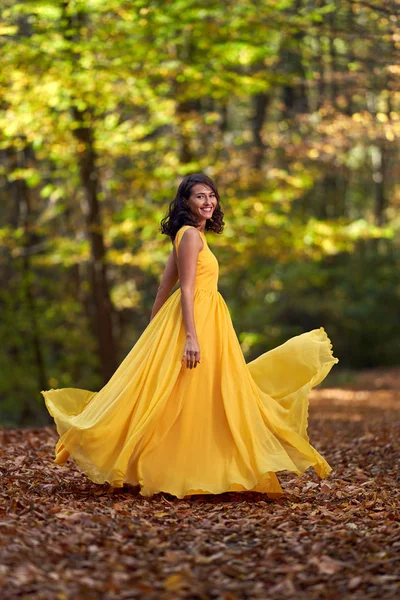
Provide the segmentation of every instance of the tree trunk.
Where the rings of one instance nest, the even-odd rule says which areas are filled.
[[[45,363],[42,351],[38,314],[33,286],[34,275],[31,262],[32,248],[37,240],[33,228],[33,221],[30,191],[24,179],[17,179],[12,185],[18,217],[19,225],[23,231],[23,242],[21,248],[22,278],[22,283],[30,325],[29,331],[22,332],[31,345],[36,375],[38,392],[48,388],[48,380],[46,374]],[[20,416],[22,423],[34,422],[37,418],[37,408],[34,398],[26,397]],[[11,169],[15,168],[24,169],[28,168],[28,149],[26,148],[9,155]]]
[[[338,95],[338,86],[337,79],[338,73],[337,58],[337,54],[335,46],[335,37],[334,33],[335,29],[335,16],[333,12],[329,16],[329,22],[331,29],[329,37],[329,50],[330,72],[330,99],[333,106],[338,109],[337,101]]]
[[[282,48],[280,55],[280,63],[285,75],[288,76],[288,81],[283,87],[282,93],[284,108],[283,112],[284,118],[289,119],[294,118],[299,114],[308,112],[309,108],[307,89],[305,82],[305,73],[302,61],[302,43],[305,36],[303,31],[299,29]],[[290,13],[301,10],[301,0],[296,0],[295,4],[287,11]]]
[[[110,296],[105,257],[105,249],[101,217],[101,210],[98,195],[98,173],[96,165],[96,157],[94,146],[93,133],[86,120],[87,115],[74,108],[74,116],[79,126],[74,132],[76,137],[82,145],[79,161],[81,184],[84,191],[86,203],[86,223],[87,235],[90,242],[91,254],[89,269],[90,273],[90,279],[95,319],[94,327],[97,339],[102,373],[105,382],[107,382],[114,372],[117,366],[112,317],[112,305]]]
[[[182,164],[190,163],[194,158],[191,141],[191,136],[187,126],[189,120],[199,113],[201,108],[201,104],[199,100],[183,100],[177,102],[176,111],[176,116],[178,127],[178,133],[180,142],[179,153],[179,159]]]
[[[269,94],[261,93],[252,97],[253,109],[252,129],[254,148],[254,166],[257,170],[261,168],[264,152],[264,145],[261,134],[265,119],[267,110],[270,100]]]
[[[372,157],[373,175],[375,186],[375,205],[374,209],[375,217],[375,221],[378,226],[382,226],[386,223],[385,210],[387,205],[385,189],[385,171],[386,163],[385,148],[382,146],[378,146],[374,148]]]
[[[98,196],[98,172],[96,164],[96,155],[94,147],[94,134],[91,126],[92,118],[90,108],[84,111],[79,110],[73,100],[71,110],[78,126],[73,132],[76,138],[80,143],[79,166],[81,185],[83,189],[86,203],[86,231],[90,244],[91,253],[89,267],[89,276],[92,300],[94,306],[93,325],[97,340],[102,375],[105,383],[111,378],[117,366],[113,328],[111,299],[109,289],[100,203]],[[64,36],[68,41],[76,41],[80,39],[80,31],[87,18],[84,5],[71,8],[70,0],[62,1]],[[72,51],[71,58],[76,64],[78,56]],[[79,95],[78,89],[75,96]]]

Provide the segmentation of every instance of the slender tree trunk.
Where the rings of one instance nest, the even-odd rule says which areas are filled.
[[[325,72],[324,46],[321,39],[317,38],[316,42],[318,49],[318,54],[317,61],[319,77],[318,81],[316,105],[317,110],[323,106],[325,99],[326,84],[325,77],[326,77]]]
[[[262,128],[264,124],[267,110],[270,100],[269,94],[261,93],[252,97],[253,110],[252,129],[254,149],[254,166],[257,170],[261,168],[265,148],[262,138]]]
[[[305,73],[302,61],[302,42],[305,35],[303,31],[297,31],[288,42],[288,44],[283,46],[280,55],[281,68],[290,80],[283,86],[282,94],[284,107],[284,117],[288,119],[295,118],[297,114],[309,112],[309,105],[307,93],[307,88],[305,84]],[[300,10],[302,6],[301,0],[296,0],[294,6],[289,9],[289,13]],[[293,78],[293,83],[290,79]]]
[[[94,146],[94,133],[91,126],[92,116],[90,108],[84,111],[79,110],[73,101],[71,109],[78,127],[74,130],[74,135],[80,143],[80,152],[78,157],[81,185],[84,192],[86,207],[86,231],[90,244],[91,253],[89,267],[89,276],[92,300],[94,307],[93,327],[96,335],[103,379],[106,383],[115,371],[117,364],[113,329],[112,306],[109,288],[101,214],[101,208],[98,195],[98,170],[96,164],[96,154]],[[64,0],[62,4],[63,12],[64,34],[65,38],[70,41],[76,41],[80,39],[82,27],[87,19],[84,5],[75,7],[69,0]],[[72,60],[76,62],[78,56],[72,52]],[[80,94],[77,89],[76,95]]]
[[[30,326],[28,331],[24,332],[27,341],[31,344],[33,360],[36,373],[37,387],[38,391],[47,389],[48,383],[40,336],[39,319],[35,295],[33,288],[34,274],[31,262],[32,248],[37,240],[33,228],[34,219],[33,217],[30,191],[24,179],[17,179],[12,185],[18,217],[19,225],[23,231],[23,243],[21,247],[22,283]],[[37,418],[37,408],[34,398],[26,397],[20,416],[22,423],[34,422]],[[17,168],[24,169],[28,168],[28,158],[29,150],[25,148],[9,156],[11,168]]]
[[[337,76],[338,76],[337,54],[335,46],[335,37],[334,33],[335,27],[335,17],[334,13],[329,15],[329,21],[331,28],[331,33],[329,36],[329,47],[330,69],[330,98],[332,105],[338,108],[337,104],[338,90]]]
[[[176,110],[176,118],[178,126],[178,133],[180,142],[179,153],[179,158],[181,163],[186,164],[192,161],[194,157],[194,154],[192,148],[192,141],[190,132],[188,129],[188,121],[201,111],[201,102],[198,100],[182,100],[177,103]]]
[[[93,132],[87,124],[86,115],[74,107],[74,117],[79,125],[75,130],[75,135],[80,142],[82,148],[79,161],[81,184],[84,191],[86,203],[86,227],[91,249],[90,270],[90,280],[95,316],[95,331],[97,337],[102,374],[105,382],[109,380],[117,366],[113,331],[112,306],[109,289],[101,215],[101,209],[98,194],[98,173],[96,165],[96,154],[94,148]]]
[[[386,220],[385,215],[385,211],[387,206],[387,202],[385,190],[385,179],[386,155],[384,145],[374,148],[372,160],[373,172],[373,177],[375,185],[375,206],[374,210],[375,216],[375,221],[378,226],[383,226]]]

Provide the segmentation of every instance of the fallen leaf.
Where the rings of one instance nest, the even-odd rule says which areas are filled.
[[[169,591],[179,591],[183,586],[185,582],[185,581],[181,574],[173,574],[166,578],[163,583],[165,589]]]

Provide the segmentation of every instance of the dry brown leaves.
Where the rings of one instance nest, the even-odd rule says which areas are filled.
[[[324,389],[314,392],[310,408],[312,441],[335,468],[330,478],[322,482],[310,471],[299,479],[289,474],[280,475],[286,495],[274,503],[255,493],[229,493],[216,496],[203,495],[178,500],[166,493],[143,499],[135,488],[111,492],[106,486],[94,486],[70,461],[64,469],[54,465],[52,459],[56,435],[52,428],[1,431],[0,468],[2,484],[0,494],[0,587],[2,600],[18,598],[52,600],[84,599],[177,598],[232,600],[246,598],[363,599],[399,597],[400,569],[398,406],[400,395],[400,373],[376,373],[349,389]]]

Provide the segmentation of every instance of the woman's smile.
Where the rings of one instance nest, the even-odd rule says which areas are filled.
[[[211,215],[213,211],[213,207],[212,206],[209,206],[199,209],[208,216],[212,216]]]

